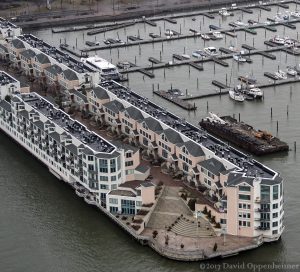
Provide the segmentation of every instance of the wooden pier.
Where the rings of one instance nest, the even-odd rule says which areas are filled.
[[[150,57],[148,58],[149,62],[150,62],[154,64],[158,64],[163,62],[159,60],[152,57]]]
[[[153,93],[167,100],[172,103],[173,103],[182,108],[189,111],[194,111],[198,108],[196,106],[189,103],[180,98],[176,95],[173,95],[165,91],[161,90],[162,91],[153,91]]]
[[[92,30],[87,32],[87,35],[94,35],[110,31],[116,30],[122,28],[128,27],[136,24],[136,22],[130,22],[126,23],[120,24],[114,26],[108,27],[106,27],[99,29]]]

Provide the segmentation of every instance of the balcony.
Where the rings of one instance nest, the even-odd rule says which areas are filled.
[[[256,229],[254,230],[259,230],[263,231],[270,230],[270,227],[265,227],[259,226],[254,228]]]
[[[267,218],[262,218],[258,217],[260,218],[254,218],[255,221],[261,221],[266,222],[270,221],[270,218],[266,219]]]
[[[260,208],[258,208],[254,210],[256,211],[254,212],[270,212],[270,209],[268,208],[262,208],[264,209]]]

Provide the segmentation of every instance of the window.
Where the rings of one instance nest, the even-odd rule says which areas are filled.
[[[278,234],[278,230],[273,230],[272,232],[273,236],[274,234]]]
[[[261,200],[267,202],[271,201],[270,200],[270,186],[262,185],[261,186]]]
[[[220,223],[222,224],[226,224],[226,219],[220,219]]]
[[[239,194],[239,199],[242,200],[248,200],[248,202],[251,198],[251,196],[249,195]]]
[[[89,155],[88,157],[88,161],[93,161],[94,159],[94,157]]]
[[[117,213],[118,211],[118,207],[110,207],[110,213]]]
[[[251,189],[250,186],[239,186],[239,190],[242,191],[246,192],[250,192]]]
[[[168,158],[168,152],[166,150],[162,149],[162,157],[167,158]]]
[[[131,158],[132,157],[132,153],[131,152],[127,152],[126,154],[126,158]]]
[[[279,226],[278,225],[278,222],[276,221],[277,222],[273,222],[272,226],[275,227]]]
[[[110,162],[110,169],[111,173],[117,172],[116,171],[116,160],[115,159],[111,159]]]
[[[88,170],[93,171],[94,171],[94,165],[88,165]]]
[[[189,170],[189,166],[185,163],[183,163],[183,170],[186,172],[190,171]]]
[[[239,208],[242,209],[242,205],[243,204],[239,203]]]
[[[111,176],[111,181],[116,181],[116,176]]]
[[[279,186],[278,185],[274,185],[273,188],[273,200],[277,200],[279,196]]]
[[[117,189],[117,185],[116,184],[112,184],[114,185],[111,185],[111,190],[116,190]]]
[[[277,209],[278,208],[278,204],[273,204],[273,209]]]
[[[142,202],[140,201],[136,201],[136,206],[140,206],[138,207],[142,206]]]
[[[133,165],[133,161],[127,161],[129,162],[125,162],[125,167],[132,166]]]
[[[125,173],[127,175],[135,174],[134,173],[134,169],[128,169],[130,170],[126,170]]]
[[[107,190],[109,189],[108,185],[100,184],[100,189]]]
[[[118,199],[114,198],[110,198],[109,201],[110,204],[118,204]]]
[[[103,173],[108,173],[108,164],[107,160],[103,159],[100,159],[99,162],[99,171]]]
[[[100,176],[100,181],[108,181],[108,177],[106,176]]]
[[[273,213],[272,217],[275,218],[279,217],[278,216],[278,213],[276,212],[277,213]]]

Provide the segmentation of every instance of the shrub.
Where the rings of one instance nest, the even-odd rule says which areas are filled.
[[[215,216],[212,216],[211,221],[214,225],[216,223],[215,218]]]
[[[11,101],[11,96],[7,95],[6,95],[4,99],[5,99],[5,102],[6,100],[9,104]]]
[[[207,207],[205,206],[203,210],[203,213],[206,214],[207,214],[208,210],[207,212]]]
[[[139,210],[140,211],[136,214],[139,215],[143,215],[143,216],[148,214],[148,211],[146,210],[141,210],[143,209]]]
[[[162,186],[164,183],[161,181],[159,181],[157,185],[160,186]]]
[[[187,195],[184,193],[182,193],[181,196],[182,199],[187,200]]]
[[[209,210],[207,214],[209,219],[210,217],[211,219],[211,210]]]
[[[122,216],[121,220],[122,219],[123,220],[127,220],[127,216]]]
[[[158,232],[159,231],[155,230],[152,232],[153,238],[156,238],[157,234],[158,236]]]
[[[129,225],[131,223],[127,222],[126,221],[126,225]]]
[[[215,243],[213,249],[214,252],[218,251],[217,250],[217,246],[218,248],[217,243]]]
[[[217,223],[216,223],[215,227],[217,228],[221,228],[221,226],[219,222]]]
[[[139,228],[140,230],[140,226],[138,225],[133,225],[132,228],[137,231]]]
[[[139,224],[143,222],[143,220],[141,219],[133,219],[133,221],[132,219],[133,223],[138,223]]]
[[[189,208],[193,211],[195,211],[195,207],[196,199],[190,199],[188,202],[188,204]]]
[[[119,218],[119,215],[116,215],[116,218]]]
[[[181,247],[182,250],[184,248],[184,244],[181,244],[180,248]]]

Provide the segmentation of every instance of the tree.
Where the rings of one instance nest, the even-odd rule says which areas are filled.
[[[206,214],[207,214],[208,210],[207,212],[207,207],[205,206],[203,210],[203,213]]]
[[[209,210],[207,214],[209,219],[210,217],[211,219],[211,210]]]
[[[189,208],[193,211],[195,211],[195,207],[196,199],[190,199],[188,202],[188,204]]]
[[[11,97],[8,95],[5,96],[5,102],[6,100],[9,104],[11,101]]]
[[[213,249],[214,252],[216,252],[218,247],[217,244],[218,243],[215,243]]]

